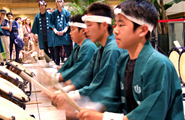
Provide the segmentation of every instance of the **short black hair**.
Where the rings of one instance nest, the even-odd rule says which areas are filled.
[[[42,4],[46,6],[45,7],[47,6],[46,2],[43,0],[41,2],[40,0],[38,4],[39,8],[41,3]]]
[[[87,9],[86,13],[84,14],[89,14],[102,16],[109,17],[113,19],[114,17],[113,9],[112,9],[110,5],[103,3],[99,2],[95,2],[91,4]],[[113,32],[113,28],[111,24],[110,26],[109,24],[108,29],[109,34],[112,34]]]
[[[143,20],[150,24],[154,26],[154,28],[157,26],[158,22],[158,13],[154,5],[149,2],[150,1],[144,0],[128,0],[130,1],[125,1],[118,5],[116,8],[118,8],[122,9],[123,12],[127,15],[134,17],[138,19]],[[134,31],[141,25],[137,25],[139,24],[133,22],[134,26]],[[147,39],[151,38],[150,37],[150,31],[148,31],[147,35],[144,37]]]
[[[13,16],[14,15],[10,12],[8,12],[6,15],[7,18],[8,16],[9,15]]]
[[[1,9],[0,12],[4,14],[6,14],[6,10],[5,9]]]
[[[16,17],[15,20],[16,21],[19,19],[21,19],[21,17]]]
[[[75,15],[71,16],[70,20],[71,22],[75,22],[84,23],[81,18],[82,18],[82,15],[80,14]],[[78,26],[79,31],[83,28],[79,28]]]

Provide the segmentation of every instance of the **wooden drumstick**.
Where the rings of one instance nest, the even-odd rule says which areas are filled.
[[[70,98],[67,94],[63,89],[63,87],[59,84],[57,84],[53,86],[55,88],[61,91],[65,97],[68,102],[77,110],[80,111],[82,108],[76,104],[76,102],[71,98]]]
[[[28,81],[28,82],[32,82],[36,85],[46,93],[51,96],[54,94],[45,87],[35,80],[27,75],[27,74],[23,72],[22,71],[19,75],[24,79]]]
[[[37,88],[38,87],[43,90],[43,91],[51,96],[54,94],[38,82],[32,78],[27,75],[26,73],[22,72],[21,71],[20,76],[24,79],[25,79],[30,82],[33,82],[36,86],[37,84]],[[80,111],[81,109],[76,103],[73,99],[71,99],[61,87],[57,86],[54,86],[61,91],[65,97],[68,102],[77,110]]]

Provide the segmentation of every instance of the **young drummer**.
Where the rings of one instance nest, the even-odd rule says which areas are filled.
[[[153,49],[153,48],[148,40],[150,36],[150,32],[157,26],[158,18],[157,12],[155,8],[152,4],[145,0],[129,0],[122,3],[116,7],[115,12],[116,16],[115,23],[115,30],[114,30],[116,41],[119,47],[128,50],[128,55],[125,54],[120,57],[117,63],[117,70],[112,84],[113,86],[112,90],[120,99],[122,103],[123,113],[125,114],[116,114],[107,112],[103,113],[99,113],[92,110],[83,109],[78,115],[79,119],[92,120],[129,120],[184,120],[182,99],[180,81],[173,65],[168,58]]]
[[[117,109],[113,109],[109,107],[115,103],[108,103],[105,98],[109,98],[110,86],[110,82],[111,84],[113,74],[115,70],[115,65],[118,58],[122,52],[126,52],[126,51],[119,49],[116,43],[115,38],[113,33],[113,29],[111,25],[111,21],[113,17],[113,13],[111,7],[108,5],[103,3],[97,2],[95,2],[88,7],[87,11],[87,15],[83,16],[82,19],[85,23],[87,26],[86,35],[87,33],[88,38],[90,38],[92,42],[98,42],[102,45],[94,54],[89,64],[79,73],[77,77],[73,78],[72,79],[73,89],[79,89],[79,91],[73,91],[69,92],[69,96],[70,96],[75,99],[80,99],[80,97],[84,97],[87,96],[94,102],[99,102],[104,105],[98,110],[104,110],[106,109],[110,111],[117,111]],[[64,98],[60,96],[59,98],[60,94],[53,96],[53,103],[58,105],[57,106],[63,105],[62,104]]]
[[[69,24],[71,28],[71,33],[70,31],[71,38],[74,42],[78,44],[79,45],[75,46],[71,54],[67,60],[62,67],[63,68],[60,68],[57,74],[52,74],[53,78],[52,82],[56,81],[56,83],[69,80],[70,79],[73,77],[75,77],[89,62],[92,57],[94,52],[97,48],[95,44],[88,39],[86,38],[85,31],[86,27],[85,23],[81,20],[82,15],[76,15],[71,17],[71,21]]]

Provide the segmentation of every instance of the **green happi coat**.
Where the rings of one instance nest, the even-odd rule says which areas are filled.
[[[3,44],[1,40],[1,36],[0,38],[0,53],[4,52]],[[0,35],[4,34],[3,33],[1,26],[0,24]]]
[[[124,86],[124,78],[126,66],[129,59],[129,55],[123,54],[119,59],[117,63],[117,71],[114,77],[114,81],[112,82],[112,86],[111,90],[113,90],[114,98],[118,97],[123,105],[117,106],[112,106],[112,109],[116,109],[122,107],[123,109],[123,113],[127,116],[129,120],[184,120],[183,110],[183,106],[180,81],[178,77],[175,69],[173,65],[169,59],[165,56],[153,49],[153,48],[148,40],[145,44],[138,57],[135,64],[133,80],[133,86],[132,86],[134,98],[138,105],[136,108],[129,113],[127,113],[127,102],[125,97]]]
[[[44,42],[43,35],[42,24],[41,17],[41,13],[39,13],[35,16],[34,21],[31,32],[38,35],[39,37],[39,47],[40,49],[44,49]],[[53,47],[53,44],[52,31],[49,27],[50,23],[51,15],[50,13],[46,11],[45,13],[46,17],[46,23],[47,35],[47,39],[48,47]]]
[[[55,28],[57,31],[61,31],[65,29],[68,25],[69,26],[70,19],[70,15],[69,11],[65,10],[67,9],[62,9],[61,15],[58,10],[57,8],[56,10],[52,12],[51,17],[51,22],[50,26],[51,28]],[[54,47],[58,46],[69,45],[70,45],[69,36],[69,30],[61,36],[56,35],[58,34],[53,34],[54,43]]]
[[[70,79],[76,75],[78,75],[78,74],[88,63],[92,57],[94,52],[96,49],[97,48],[95,44],[93,43],[88,39],[87,39],[82,43],[81,48],[79,45],[75,46],[75,47],[67,60],[64,64],[61,69],[59,69],[58,73],[61,73],[64,80],[66,81]],[[78,55],[77,53],[78,51]]]
[[[106,108],[107,106],[107,102],[105,99],[108,95],[109,97],[110,87],[110,82],[111,84],[113,74],[114,74],[116,62],[119,57],[124,51],[117,47],[117,43],[116,43],[114,35],[113,34],[108,37],[108,38],[102,54],[101,61],[100,60],[100,51],[102,47],[97,50],[94,54],[93,57],[89,63],[83,70],[76,78],[72,79],[73,83],[79,91],[80,95],[84,96],[88,96],[94,102],[98,102],[102,103]]]

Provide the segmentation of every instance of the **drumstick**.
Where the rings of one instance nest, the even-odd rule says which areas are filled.
[[[38,87],[43,90],[43,91],[51,96],[54,94],[46,88],[35,80],[27,75],[26,73],[22,72],[21,71],[20,75],[22,78],[28,80],[30,83],[32,81],[36,86],[37,84],[37,88]],[[61,87],[57,86],[54,86],[61,91],[65,97],[68,102],[77,110],[80,111],[81,109],[76,103],[73,99],[71,99]]]
[[[54,94],[46,88],[38,82],[32,78],[27,75],[27,74],[23,72],[22,71],[19,75],[24,79],[30,82],[33,82],[36,86],[37,84],[37,88],[38,87],[43,90],[43,91],[51,96]]]
[[[75,101],[67,95],[67,94],[63,89],[63,87],[59,84],[55,84],[53,87],[61,91],[67,100],[67,102],[69,102],[76,110],[80,111],[81,109],[81,107],[77,105]]]

